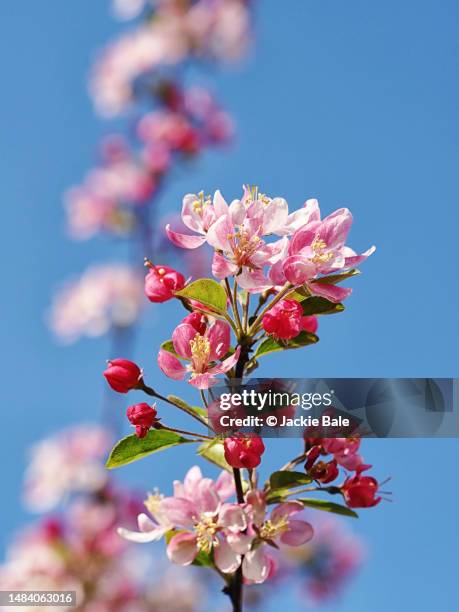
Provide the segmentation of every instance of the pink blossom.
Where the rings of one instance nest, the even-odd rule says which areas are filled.
[[[182,220],[185,226],[199,235],[192,235],[175,232],[171,229],[169,224],[165,226],[167,235],[173,244],[182,248],[193,249],[203,245],[207,239],[207,232],[219,217],[226,214],[228,207],[220,192],[216,191],[212,200],[202,192],[198,194],[188,194],[184,196],[182,207]]]
[[[57,294],[54,299],[49,317],[50,326],[54,333],[65,342],[74,342],[82,336],[95,337],[104,334],[112,327],[125,327],[131,325],[139,316],[144,299],[142,278],[131,268],[123,264],[111,264],[91,267],[78,279],[65,285]]]
[[[266,550],[267,542],[273,542],[279,546],[295,547],[300,546],[311,540],[313,533],[313,528],[307,521],[290,518],[303,510],[303,505],[295,501],[281,503],[274,508],[268,517],[266,513],[266,503],[263,493],[259,491],[252,491],[247,494],[248,510],[255,530],[251,533],[236,533],[228,534],[226,540],[221,543],[215,554],[217,567],[223,571],[234,571],[233,567],[242,564],[243,575],[246,580],[256,583],[264,582],[269,576],[272,569],[272,560]],[[222,564],[218,565],[218,556],[224,557],[228,570]]]
[[[234,60],[240,58],[246,51],[250,37],[250,16],[245,0],[201,0],[191,3],[184,3],[177,0],[167,0],[155,4],[154,17],[117,39],[104,50],[94,65],[90,82],[90,88],[96,108],[104,116],[115,116],[124,111],[133,99],[134,93],[134,84],[143,78],[147,79],[161,68],[177,65],[189,57],[208,58],[218,61]],[[115,13],[122,18],[132,18],[142,10],[142,0],[115,0]]]
[[[24,496],[27,507],[36,512],[42,512],[52,509],[75,492],[90,492],[95,491],[104,486],[107,480],[107,473],[102,462],[110,446],[110,439],[104,430],[95,426],[82,426],[77,428],[62,432],[56,436],[42,441],[32,448],[30,463],[26,471]]]
[[[296,286],[305,285],[312,294],[318,295],[335,302],[339,302],[351,293],[351,289],[342,288],[332,284],[326,284],[326,275],[345,270],[359,264],[374,252],[374,246],[361,255],[357,255],[354,251],[345,245],[346,238],[352,224],[352,216],[349,210],[345,208],[338,210],[321,220],[317,201],[313,200],[308,204],[309,210],[309,220],[306,224],[295,231],[290,241],[286,257],[274,264],[270,272],[270,279],[276,285],[282,285],[286,280]],[[317,282],[318,277],[325,275],[323,282]]]
[[[168,557],[175,563],[186,566],[192,562],[200,550],[210,552],[218,543],[218,535],[220,531],[239,532],[247,527],[246,517],[241,507],[224,502],[234,493],[234,486],[229,472],[222,472],[216,482],[208,478],[204,478],[199,467],[195,466],[187,472],[183,483],[179,481],[174,481],[174,496],[164,497],[157,494],[149,497],[145,503],[153,519],[144,514],[138,516],[139,532],[132,532],[120,527],[118,533],[124,538],[138,542],[147,542],[156,540],[172,529],[187,529],[173,536],[168,545]]]
[[[191,372],[190,384],[200,389],[205,389],[216,383],[215,376],[228,372],[237,362],[240,351],[239,347],[233,354],[225,358],[230,348],[230,327],[225,321],[216,320],[208,326],[203,334],[198,332],[196,327],[188,322],[180,324],[173,332],[172,339],[175,355],[161,347],[158,356],[158,364],[162,371],[169,377],[175,380],[182,380],[187,373]],[[188,362],[187,366],[182,365],[178,357]],[[216,360],[221,362],[215,365]]]

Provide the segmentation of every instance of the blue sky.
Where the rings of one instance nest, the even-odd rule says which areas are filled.
[[[202,75],[234,115],[238,126],[238,141],[232,150],[207,156],[166,190],[162,209],[178,210],[183,192],[220,189],[231,198],[239,193],[242,182],[257,183],[266,193],[285,196],[293,209],[309,197],[318,197],[325,212],[348,205],[355,217],[350,244],[359,251],[375,243],[379,250],[362,268],[362,276],[350,282],[355,289],[343,314],[323,320],[317,347],[281,356],[284,375],[303,377],[457,376],[457,316],[456,251],[458,215],[458,37],[459,6],[452,0],[314,2],[309,0],[287,3],[265,0],[259,3],[254,56],[240,68]],[[87,0],[76,3],[49,0],[45,3],[3,2],[0,9],[3,94],[0,100],[2,135],[0,144],[3,215],[2,385],[3,415],[0,450],[3,489],[1,545],[28,518],[20,505],[20,483],[29,444],[68,424],[98,419],[104,388],[100,375],[108,348],[106,340],[81,342],[67,349],[56,345],[43,320],[53,290],[67,277],[80,273],[90,262],[122,258],[125,249],[105,238],[77,245],[65,239],[62,191],[80,179],[93,160],[97,140],[114,127],[95,117],[84,84],[92,56],[120,27],[109,18],[107,3]],[[456,518],[459,495],[453,484],[459,451],[458,440],[379,440],[365,443],[365,454],[380,478],[391,475],[395,502],[364,512],[353,528],[368,539],[369,561],[344,600],[329,610],[354,611],[457,609],[459,604],[454,572],[459,541]],[[142,362],[149,378],[167,391],[169,386],[155,365],[155,348],[173,328],[181,312],[173,307],[160,311],[150,308],[135,358]],[[190,451],[180,450],[172,468],[167,454],[121,470],[119,475],[142,488],[162,486],[185,473]],[[275,467],[292,453],[291,442],[272,442],[265,470]],[[266,358],[259,375],[279,374],[279,360]],[[192,391],[184,386],[174,390],[192,399]]]

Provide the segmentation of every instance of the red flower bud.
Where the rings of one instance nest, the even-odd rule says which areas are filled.
[[[379,488],[379,484],[375,478],[368,476],[361,476],[359,471],[355,476],[348,478],[341,487],[342,492],[347,505],[351,508],[366,508],[375,506],[381,501],[381,497],[376,497]]]
[[[182,289],[185,285],[185,279],[183,275],[177,271],[166,266],[151,266],[145,280],[145,294],[151,302],[160,303],[164,302],[174,297],[174,292]]]
[[[264,316],[262,320],[262,326],[267,333],[278,339],[291,339],[297,336],[303,329],[302,324],[303,310],[298,301],[286,299],[288,300],[282,300],[273,306]]]
[[[146,436],[149,430],[155,422],[157,413],[155,406],[156,405],[150,406],[145,402],[133,405],[127,408],[126,415],[131,424],[135,426],[135,430],[137,438],[142,438]]]
[[[318,328],[318,320],[316,316],[303,316],[302,319],[302,330],[306,331],[310,333],[316,333],[316,332]]]
[[[207,325],[207,321],[206,316],[197,312],[193,312],[188,315],[182,319],[181,323],[191,325],[200,335],[204,335]]]
[[[322,484],[326,484],[333,481],[338,477],[339,471],[337,465],[337,461],[334,459],[328,462],[319,461],[309,468],[308,473],[313,479],[322,483]]]
[[[253,435],[244,437],[246,436],[229,437],[224,440],[224,453],[226,461],[234,468],[256,468],[261,462],[261,456],[265,449],[264,443],[260,437]]]
[[[127,393],[128,391],[137,387],[139,382],[142,377],[142,371],[134,362],[124,359],[118,358],[108,362],[108,367],[103,373],[110,387],[116,391],[122,393]]]

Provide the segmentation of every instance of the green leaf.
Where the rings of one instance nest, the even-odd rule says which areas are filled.
[[[314,283],[327,284],[337,284],[347,279],[362,273],[357,269],[352,269],[348,271],[340,274],[336,274],[323,277],[315,280]]]
[[[180,358],[180,357],[175,350],[172,340],[167,340],[160,345],[160,348],[172,354],[178,358]]]
[[[311,483],[312,480],[306,473],[286,470],[280,470],[282,471],[277,471],[271,474],[270,479],[270,485],[272,490],[279,489],[288,489],[293,488]]]
[[[195,406],[191,406],[183,400],[177,396],[173,395],[168,395],[167,398],[169,401],[189,414],[193,414],[198,416],[207,423],[207,411],[200,407]]]
[[[358,518],[358,514],[346,506],[341,505],[336,503],[325,500],[312,498],[304,498],[296,500],[301,502],[304,506],[313,508],[324,511],[347,516],[355,518]]]
[[[174,446],[185,443],[195,442],[185,438],[174,432],[160,429],[158,430],[150,430],[145,438],[138,438],[133,434],[121,439],[113,448],[106,463],[106,467],[110,469],[131,463],[155,452]]]
[[[226,314],[227,310],[227,296],[225,291],[221,285],[212,279],[201,279],[193,282],[180,291],[176,292],[175,295],[181,297],[198,301],[204,305],[222,314]]]
[[[302,348],[302,347],[317,343],[319,339],[317,335],[304,331],[295,338],[287,341],[278,341],[270,337],[265,339],[259,346],[254,354],[254,358],[271,353],[284,350]]]
[[[330,301],[325,298],[317,296],[312,296],[300,302],[303,308],[303,314],[304,316],[331,314],[343,311],[345,309],[342,303],[334,303]]]
[[[213,440],[209,442],[205,442],[199,446],[197,453],[204,458],[215,465],[228,471],[232,473],[232,468],[227,462],[224,456],[224,447],[223,443],[219,440]]]

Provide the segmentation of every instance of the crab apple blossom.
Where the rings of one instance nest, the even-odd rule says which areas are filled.
[[[187,531],[180,531],[171,538],[168,545],[168,555],[170,560],[181,565],[188,565],[192,562],[200,550],[209,552],[218,545],[218,535],[228,530],[239,532],[247,527],[244,510],[235,504],[225,503],[235,490],[229,472],[222,472],[215,482],[208,478],[204,478],[199,467],[195,466],[187,472],[183,482],[174,481],[174,496],[166,497],[159,494],[150,495],[145,504],[152,518],[142,512],[138,517],[139,532],[134,532],[119,527],[118,532],[123,538],[136,542],[149,542],[157,540],[173,529],[183,529]]]
[[[154,265],[148,262],[149,270],[145,279],[145,294],[150,301],[156,303],[162,303],[174,297],[174,293],[182,289],[185,285],[185,277],[179,272],[169,267],[160,265]]]
[[[303,309],[301,305],[298,301],[290,299],[284,299],[275,304],[263,317],[262,322],[262,326],[266,333],[277,339],[287,340],[297,337],[303,330],[314,334],[317,330],[318,326],[317,316],[303,316]]]
[[[360,475],[362,470],[360,468],[354,476],[347,478],[341,488],[346,504],[351,508],[367,508],[375,506],[383,499],[377,495],[379,488],[379,482],[373,477]],[[366,469],[371,466],[364,466],[364,469]]]
[[[155,405],[151,406],[144,402],[127,407],[126,415],[131,424],[135,426],[136,435],[139,439],[145,437],[150,429],[156,421],[157,411]]]
[[[317,200],[310,200],[306,204],[309,209],[309,221],[293,233],[284,258],[273,266],[270,271],[270,278],[275,285],[282,285],[287,281],[296,286],[305,285],[312,294],[321,296],[334,302],[339,302],[350,294],[351,290],[326,283],[326,275],[351,268],[364,261],[375,251],[375,246],[369,249],[361,255],[357,255],[353,250],[345,245],[346,239],[352,224],[352,216],[349,210],[345,208],[339,209],[322,220]],[[325,275],[324,282],[314,282],[317,278]]]
[[[112,389],[120,393],[126,393],[131,390],[137,388],[142,377],[142,371],[137,364],[126,359],[120,358],[108,361],[108,366],[103,374]]]
[[[239,346],[233,354],[225,358],[230,348],[230,326],[225,322],[218,319],[206,327],[204,334],[197,331],[196,327],[189,323],[181,323],[174,331],[172,335],[172,341],[175,352],[182,359],[188,362],[186,366],[182,365],[180,359],[170,352],[161,347],[158,356],[158,364],[163,373],[175,380],[181,380],[190,372],[189,384],[201,389],[206,389],[217,382],[214,378],[219,374],[223,374],[229,371],[237,362],[240,352]],[[215,365],[216,360],[221,362]]]
[[[220,544],[220,555],[224,556],[228,567],[232,568],[237,564],[241,564],[243,577],[248,581],[255,583],[262,583],[267,579],[272,571],[272,559],[266,549],[266,545],[280,547],[292,547],[301,546],[313,538],[314,530],[309,522],[291,517],[303,510],[303,505],[298,502],[284,502],[274,507],[270,515],[267,515],[265,496],[259,491],[250,491],[246,498],[252,524],[247,534],[235,532],[228,535],[226,540]],[[221,567],[222,572],[227,571]]]
[[[324,484],[330,483],[338,477],[339,471],[336,459],[327,462],[319,461],[312,465],[308,470],[309,475],[315,480]]]
[[[254,435],[248,436],[238,436],[225,438],[224,443],[224,452],[225,458],[229,465],[235,468],[245,468],[252,469],[258,466],[261,462],[261,455],[265,452],[265,447],[262,439],[258,436]]]

